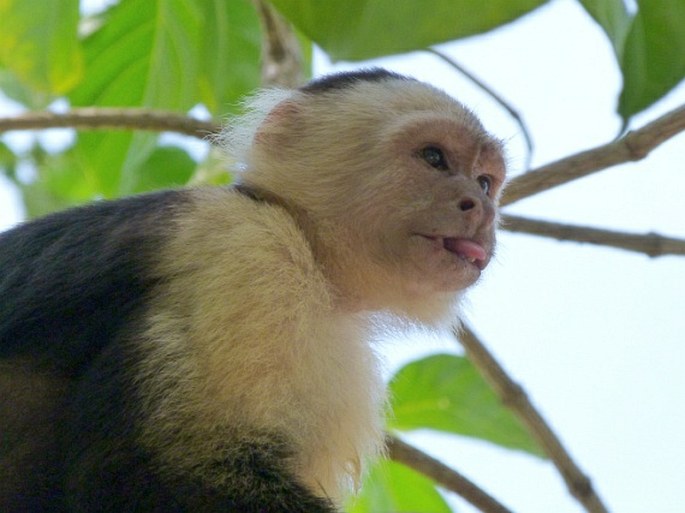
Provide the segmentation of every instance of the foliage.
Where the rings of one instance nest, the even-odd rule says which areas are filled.
[[[257,16],[249,0],[187,0],[126,0],[97,15],[78,19],[78,0],[52,0],[36,3],[11,0],[1,0],[0,5],[0,51],[2,72],[9,87],[2,87],[5,94],[30,109],[41,109],[63,95],[72,106],[107,107],[137,106],[184,112],[201,103],[217,119],[233,111],[241,98],[259,85],[260,28]],[[79,132],[74,146],[57,157],[60,163],[50,163],[51,157],[46,155],[43,164],[68,169],[59,180],[17,181],[27,198],[39,196],[57,208],[97,197],[110,198],[159,187],[181,185],[188,180],[188,156],[177,159],[164,159],[153,180],[141,178],[141,171],[154,159],[159,138],[155,133],[109,132]],[[31,215],[45,213],[38,203],[30,201],[27,206]],[[61,17],[54,12],[71,14]]]
[[[403,2],[362,0],[321,2],[314,0],[273,0],[273,4],[304,33],[323,48],[333,59],[360,60],[419,49],[435,44],[481,33],[499,26],[512,20],[543,4],[547,0],[493,0],[486,2],[475,0],[427,0],[419,2]]]
[[[3,93],[30,110],[43,109],[62,97],[71,105],[105,107],[134,106],[184,112],[201,103],[215,120],[232,113],[242,97],[259,85],[260,25],[250,0],[123,0],[95,16],[79,15],[79,0],[48,0],[39,3],[16,0],[0,0],[0,87]],[[431,0],[424,2],[397,2],[390,0],[273,0],[273,4],[300,30],[305,46],[316,42],[335,59],[361,59],[414,50],[495,29],[543,5],[545,0]],[[187,175],[188,159],[166,159],[164,170],[153,180],[140,180],[141,171],[159,145],[159,136],[145,132],[80,132],[72,147],[58,155],[42,154],[41,167],[63,170],[58,180],[20,180],[10,173],[25,195],[30,216],[46,212],[45,205],[57,209],[95,197],[109,198],[157,187],[180,185]],[[604,30],[612,44],[625,81],[618,109],[625,120],[662,97],[685,76],[685,5],[682,0],[638,1],[639,11],[630,14],[622,0],[581,0],[582,5]]]
[[[240,99],[259,85],[262,34],[257,13],[250,0],[122,0],[94,15],[79,13],[79,0],[0,0],[0,91],[23,108],[38,111],[56,105],[99,107],[142,107],[186,113],[200,104],[212,118],[220,120],[233,112]],[[46,152],[38,143],[21,153],[0,141],[0,169],[21,188],[29,215],[36,215],[94,198],[108,198],[186,183],[217,174],[206,169],[216,161],[211,157],[199,162],[178,144],[160,144],[160,136],[151,132],[111,131],[78,132],[72,144],[56,152]],[[272,0],[272,4],[299,30],[305,54],[315,42],[334,59],[358,60],[410,51],[496,29],[542,6],[545,0],[431,0],[401,3],[393,0]],[[518,421],[498,400],[488,385],[465,358],[453,355],[437,355],[413,362],[398,371],[390,383],[393,411],[387,427],[397,433],[426,428],[478,439],[541,457],[541,450]],[[625,121],[667,94],[685,75],[685,3],[681,0],[637,0],[637,11],[629,11],[622,0],[578,0],[588,13],[602,28],[613,47],[624,81],[617,110]],[[383,462],[373,469],[358,500],[351,507],[355,513],[393,511],[450,511],[430,480],[394,462]],[[35,176],[28,178],[18,171],[21,164],[32,164]]]
[[[388,423],[390,429],[402,431],[426,428],[444,432],[474,437],[505,447],[525,451],[536,456],[543,456],[542,452],[516,417],[502,406],[498,398],[469,360],[463,357],[449,354],[437,354],[409,363],[398,371],[390,382],[391,414]]]
[[[620,97],[618,110],[625,121],[633,115],[645,109],[663,96],[682,80],[685,75],[685,3],[681,0],[661,0],[657,2],[649,0],[636,0],[639,10],[633,15],[629,14],[622,0],[581,0],[582,4],[593,18],[601,25],[613,45],[623,75],[624,85]]]
[[[348,509],[349,513],[418,513],[422,512],[439,513],[448,513],[452,511],[430,480],[413,470],[390,460],[377,462],[367,477],[362,491],[356,498],[352,499]]]

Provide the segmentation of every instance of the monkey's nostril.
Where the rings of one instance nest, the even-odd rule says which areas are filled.
[[[459,207],[461,211],[468,211],[474,208],[476,205],[474,201],[468,198],[464,199],[459,202]]]

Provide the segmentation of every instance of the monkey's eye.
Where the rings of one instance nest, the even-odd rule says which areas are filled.
[[[419,150],[418,154],[420,158],[421,158],[432,167],[439,170],[444,171],[449,169],[446,159],[443,152],[440,148],[433,146],[428,146]]]
[[[492,178],[486,175],[481,175],[477,177],[477,180],[481,188],[484,192],[488,196],[492,187]]]

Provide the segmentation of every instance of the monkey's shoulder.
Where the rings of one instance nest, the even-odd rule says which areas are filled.
[[[307,229],[287,207],[271,200],[264,201],[233,189],[202,188],[192,192],[192,207],[188,213],[177,218],[173,236],[168,238],[156,264],[156,271],[171,278],[165,282],[165,290],[176,299],[185,298],[185,302],[202,303],[205,310],[214,310],[220,304],[226,313],[235,308],[240,312],[245,303],[258,310],[273,311],[275,301],[281,309],[311,301],[322,301],[327,298],[328,288],[320,266],[315,257],[309,233],[304,233]]]
[[[60,212],[26,223],[0,235],[0,357],[31,353],[56,364],[68,373],[73,373],[136,321],[144,317],[149,303],[171,293],[170,302],[184,303],[189,298],[203,297],[210,305],[250,292],[256,297],[270,293],[279,285],[273,277],[282,277],[284,287],[297,287],[308,271],[288,272],[293,266],[299,269],[314,265],[306,241],[285,210],[241,194],[232,188],[208,187],[151,193],[112,201],[102,201]]]
[[[229,270],[261,273],[270,271],[263,266],[272,264],[282,268],[290,264],[303,268],[307,272],[312,271],[311,266],[316,266],[312,253],[311,242],[305,233],[305,228],[294,213],[278,201],[259,199],[235,189],[201,188],[191,191],[191,208],[183,215],[177,216],[173,236],[168,238],[165,252],[167,265],[176,267],[175,273],[181,271],[180,267],[204,268],[218,276],[228,274]]]

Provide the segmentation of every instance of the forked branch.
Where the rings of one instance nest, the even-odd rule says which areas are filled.
[[[585,475],[572,458],[559,439],[542,416],[530,401],[522,387],[511,379],[470,328],[464,325],[459,333],[455,327],[454,334],[460,341],[472,363],[476,366],[484,377],[489,382],[504,404],[518,415],[552,461],[565,481],[570,492],[584,507],[590,513],[609,513],[596,493],[589,478]]]
[[[500,203],[503,206],[548,190],[593,173],[619,164],[643,159],[654,149],[669,139],[685,130],[685,104],[639,129],[630,132],[616,141],[584,151],[545,165],[513,179],[506,188]]]
[[[301,86],[304,79],[304,70],[302,52],[300,43],[289,22],[285,19],[267,2],[263,0],[253,0],[257,12],[262,26],[262,65],[261,82],[262,86],[272,86],[295,87]]]

